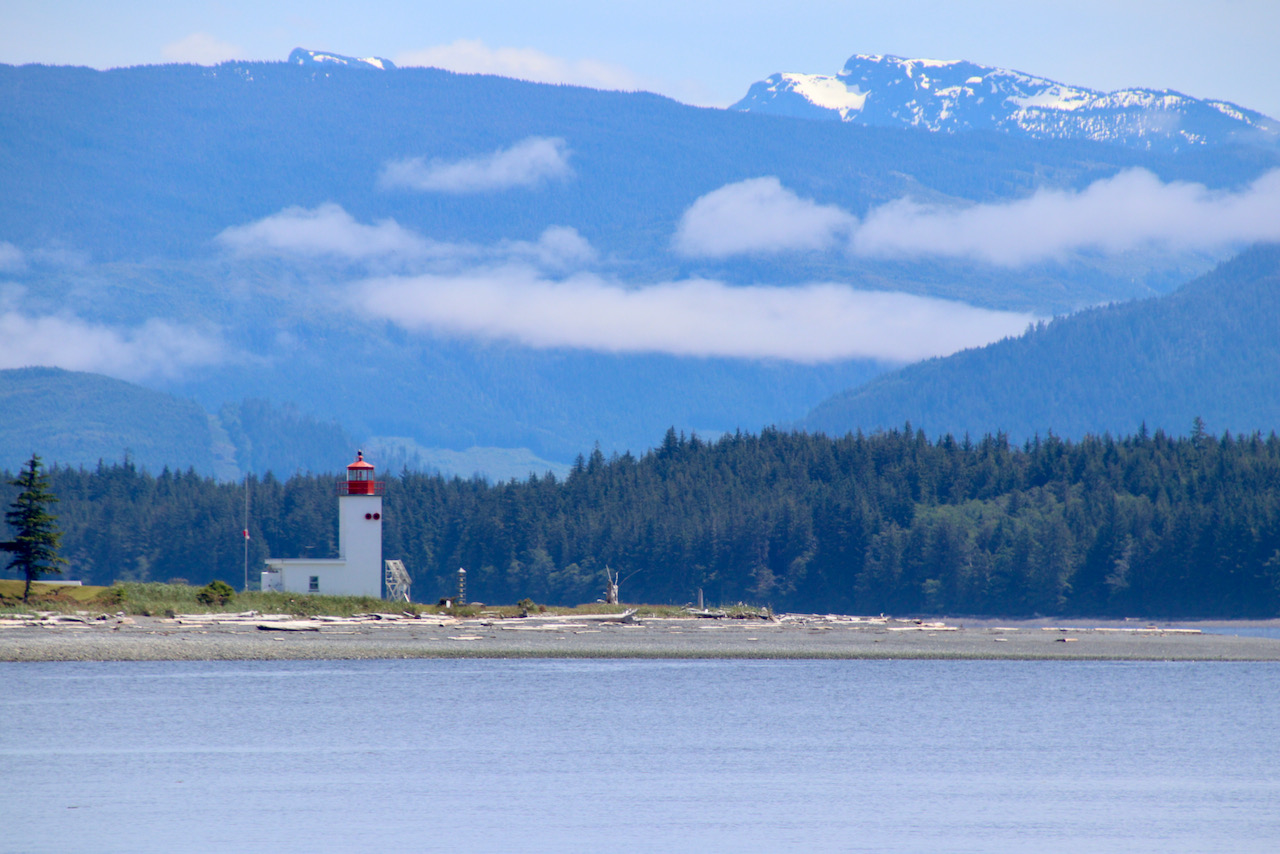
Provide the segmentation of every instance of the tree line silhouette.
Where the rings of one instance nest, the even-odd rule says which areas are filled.
[[[530,598],[550,604],[574,604],[604,597],[607,567],[624,578],[622,601],[683,604],[702,594],[709,603],[749,602],[785,610],[850,613],[1269,617],[1280,614],[1280,440],[1274,435],[1209,435],[1198,418],[1190,436],[1174,437],[1161,432],[1067,440],[1051,435],[1013,447],[1003,434],[932,440],[912,427],[837,438],[767,429],[757,435],[734,433],[712,441],[668,431],[661,444],[643,455],[581,455],[565,478],[548,475],[497,484],[407,471],[386,478],[384,557],[403,559],[414,580],[414,599],[431,602],[454,591],[458,567],[467,569],[469,598],[494,603]],[[200,585],[216,578],[241,583],[244,486],[168,470],[153,476],[127,461],[94,469],[51,469],[69,577],[92,583],[181,578]],[[335,475],[250,478],[250,577],[255,581],[264,557],[332,557],[337,547]]]

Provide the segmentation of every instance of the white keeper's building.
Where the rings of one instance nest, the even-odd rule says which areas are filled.
[[[347,466],[347,479],[337,483],[339,518],[339,556],[335,559],[293,559],[273,558],[266,560],[266,568],[261,575],[261,590],[334,595],[353,595],[383,598],[382,525],[382,500],[385,484],[374,479],[375,467],[364,460],[362,452],[358,452],[356,461]]]

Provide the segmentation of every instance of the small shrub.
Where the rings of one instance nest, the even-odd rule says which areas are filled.
[[[100,593],[97,598],[100,603],[105,606],[119,606],[125,604],[128,598],[125,588],[117,585],[113,585]]]
[[[215,580],[198,591],[196,598],[200,603],[211,606],[221,606],[230,601],[235,595],[234,589],[224,581]]]

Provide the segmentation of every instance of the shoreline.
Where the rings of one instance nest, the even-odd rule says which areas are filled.
[[[1167,661],[1280,661],[1280,639],[1208,633],[1203,628],[1280,628],[1280,621],[1184,621],[1156,623],[1114,620],[997,620],[986,618],[924,620],[784,614],[772,620],[673,618],[591,618],[539,617],[500,619],[415,618],[389,614],[344,618],[294,619],[286,615],[214,614],[172,618],[51,616],[43,619],[0,619],[0,662],[339,660],[428,658],[797,659]]]

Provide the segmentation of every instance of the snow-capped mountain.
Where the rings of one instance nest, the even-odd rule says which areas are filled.
[[[353,68],[361,68],[381,70],[390,70],[396,67],[392,61],[379,57],[352,57],[326,52],[295,48],[290,54],[287,61],[291,64],[302,65],[336,65]]]
[[[744,98],[731,107],[738,110],[888,126],[909,126],[950,133],[980,129],[998,130],[1043,139],[1089,139],[1148,149],[1166,149],[1227,142],[1280,143],[1280,121],[1225,101],[1196,99],[1171,90],[1128,89],[1106,92],[1072,86],[1015,71],[960,61],[942,61],[875,55],[854,55],[836,76],[780,72],[752,85]]]

